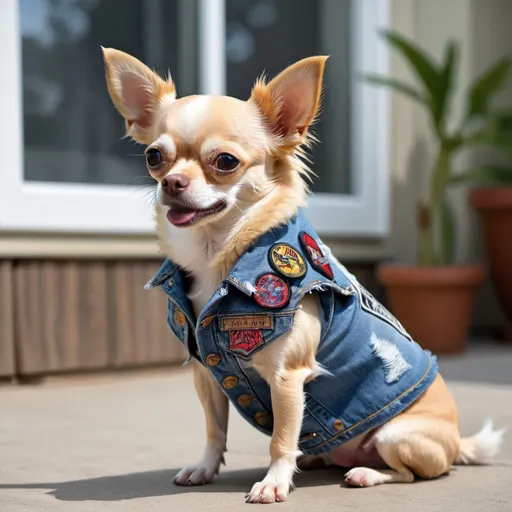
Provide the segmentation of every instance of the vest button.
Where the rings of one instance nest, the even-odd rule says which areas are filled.
[[[251,403],[253,399],[251,395],[246,394],[242,394],[244,395],[240,395],[237,399],[237,402],[240,406],[245,407],[249,406]]]
[[[223,380],[222,384],[225,389],[231,389],[235,387],[238,384],[239,380],[236,376],[228,376]]]
[[[175,323],[179,326],[184,326],[186,322],[186,318],[184,314],[181,310],[176,310],[174,314],[174,319]]]
[[[221,360],[221,356],[217,354],[209,354],[206,358],[206,364],[211,367],[217,366],[220,362]]]
[[[343,430],[344,426],[343,422],[339,419],[336,419],[333,424],[333,426],[336,431],[339,431]]]
[[[268,418],[266,413],[264,412],[259,412],[254,415],[254,420],[257,424],[261,426],[265,426],[267,424]]]

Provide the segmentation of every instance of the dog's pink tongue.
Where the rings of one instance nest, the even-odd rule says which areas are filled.
[[[196,213],[195,211],[187,211],[181,210],[169,209],[166,216],[167,216],[168,221],[174,225],[183,225],[188,223],[195,217]]]

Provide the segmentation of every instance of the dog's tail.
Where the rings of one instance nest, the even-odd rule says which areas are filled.
[[[487,419],[482,429],[476,434],[470,437],[462,438],[460,443],[459,454],[454,463],[460,465],[471,465],[488,464],[499,452],[505,430],[505,428],[498,430],[493,430],[493,423],[491,419]]]

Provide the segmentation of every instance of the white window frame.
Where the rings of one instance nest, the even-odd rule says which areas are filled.
[[[32,182],[24,180],[23,123],[21,53],[18,0],[0,0],[0,42],[4,51],[0,52],[0,68],[2,72],[0,83],[0,111],[2,115],[0,126],[0,231],[79,232],[85,233],[146,234],[153,232],[152,210],[147,202],[129,186]],[[322,234],[356,237],[382,237],[388,233],[389,151],[389,123],[388,94],[384,91],[361,82],[359,75],[361,71],[387,74],[388,70],[388,52],[376,31],[388,25],[390,0],[353,0],[352,14],[354,63],[352,75],[352,117],[354,130],[352,134],[353,193],[348,195],[319,193],[310,197],[308,215],[315,228]],[[225,94],[225,0],[200,0],[199,24],[200,94]]]

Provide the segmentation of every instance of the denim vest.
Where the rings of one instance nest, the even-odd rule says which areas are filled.
[[[168,259],[145,288],[160,286],[168,297],[168,324],[176,336],[187,348],[191,356],[206,366],[239,413],[256,428],[268,435],[272,434],[273,418],[269,384],[247,363],[252,355],[290,331],[302,297],[307,293],[317,293],[321,304],[321,338],[316,358],[319,363],[327,371],[305,385],[305,408],[299,443],[300,450],[308,455],[325,452],[381,425],[397,415],[421,396],[433,381],[438,371],[437,359],[414,342],[401,325],[331,254],[300,210],[298,215],[287,224],[263,234],[242,256],[196,318],[191,303],[187,297],[184,273]]]

